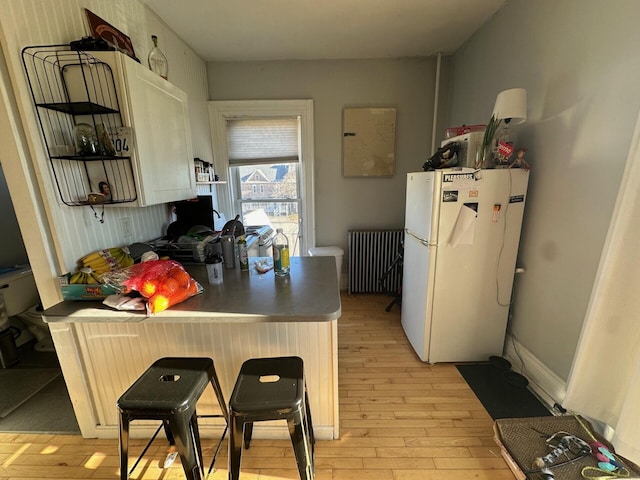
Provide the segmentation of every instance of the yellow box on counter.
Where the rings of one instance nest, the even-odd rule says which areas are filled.
[[[114,287],[101,284],[70,284],[69,281],[71,275],[69,273],[58,277],[62,295],[64,300],[101,300],[110,295],[117,293],[117,291]]]

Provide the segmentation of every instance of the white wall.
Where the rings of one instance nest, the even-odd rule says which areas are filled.
[[[315,154],[316,245],[335,245],[343,247],[346,253],[347,229],[365,229],[402,228],[404,223],[404,203],[406,172],[420,170],[430,152],[436,66],[435,58],[327,61],[216,62],[207,63],[210,100],[225,100],[314,99]],[[396,165],[394,177],[389,178],[343,178],[342,173],[342,110],[346,107],[397,107]]]
[[[158,34],[159,42],[169,61],[169,80],[188,93],[194,144],[194,155],[204,159],[211,158],[211,142],[208,128],[206,67],[203,61],[138,0],[50,0],[46,2],[35,0],[5,0],[0,3],[0,34],[7,72],[2,84],[10,91],[4,106],[7,110],[15,106],[8,117],[17,120],[18,132],[12,132],[17,144],[17,150],[24,149],[24,156],[3,154],[2,162],[13,203],[41,205],[43,211],[30,215],[17,215],[22,230],[50,228],[49,242],[53,254],[33,270],[45,307],[58,302],[60,298],[54,285],[56,276],[74,269],[77,258],[94,250],[124,244],[119,218],[130,217],[133,231],[131,241],[143,241],[162,236],[169,220],[168,208],[164,205],[141,208],[129,208],[109,207],[105,209],[104,224],[98,222],[89,207],[68,207],[61,204],[50,173],[21,61],[20,52],[24,46],[68,43],[87,34],[84,8],[87,8],[131,37],[136,53],[144,65],[151,46],[150,34]],[[42,255],[37,245],[30,245],[25,239],[28,254],[33,268],[37,257]],[[23,138],[19,131],[23,126],[26,131]]]
[[[512,331],[523,346],[563,380],[567,379],[593,284],[640,105],[640,57],[636,48],[640,43],[640,1],[620,0],[613,3],[600,0],[510,0],[506,6],[456,53],[453,59],[451,121],[453,125],[486,123],[490,117],[496,94],[505,88],[524,87],[528,93],[528,122],[517,128],[520,146],[529,148],[526,157],[532,168],[519,261],[526,269],[518,278],[514,294]]]

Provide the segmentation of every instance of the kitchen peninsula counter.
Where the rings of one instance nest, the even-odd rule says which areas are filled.
[[[160,313],[149,316],[142,312],[130,311],[118,311],[104,305],[99,301],[65,301],[44,311],[46,323],[67,322],[94,322],[98,321],[127,322],[149,321],[158,322],[312,322],[336,320],[341,314],[334,259],[329,257],[291,257],[291,268],[289,277],[275,277],[273,270],[260,275],[252,265],[258,258],[250,258],[251,269],[243,272],[236,268],[223,270],[223,283],[219,285],[209,285],[204,264],[188,265],[184,268],[204,287],[203,292]]]
[[[86,438],[118,438],[117,399],[154,360],[168,356],[207,356],[213,360],[227,402],[241,364],[248,358],[296,355],[304,360],[315,432],[318,439],[338,438],[337,320],[342,313],[334,259],[330,257],[292,257],[290,276],[275,277],[273,270],[261,275],[251,266],[249,273],[225,268],[223,285],[208,285],[204,265],[186,266],[187,271],[205,288],[203,292],[167,310],[151,316],[138,312],[124,312],[111,309],[98,302],[63,302],[46,310],[43,316],[51,329],[59,359],[82,434]],[[255,438],[286,438],[288,434],[285,424],[267,422],[256,426]],[[198,406],[198,414],[218,413],[217,403],[211,392],[206,392]],[[202,419],[200,427],[203,437],[220,435],[220,419]],[[147,436],[155,429],[152,424],[137,427],[139,434]]]

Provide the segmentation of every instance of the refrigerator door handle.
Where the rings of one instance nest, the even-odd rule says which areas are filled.
[[[427,240],[420,237],[416,235],[410,230],[405,228],[405,232],[413,237],[419,242],[423,245],[427,247],[435,247],[438,245],[435,243],[431,243]]]

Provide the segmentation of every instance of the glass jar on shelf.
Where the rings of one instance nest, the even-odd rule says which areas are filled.
[[[84,123],[78,123],[73,130],[73,135],[76,154],[81,156],[98,155],[100,154],[100,150],[95,129],[91,125]]]

